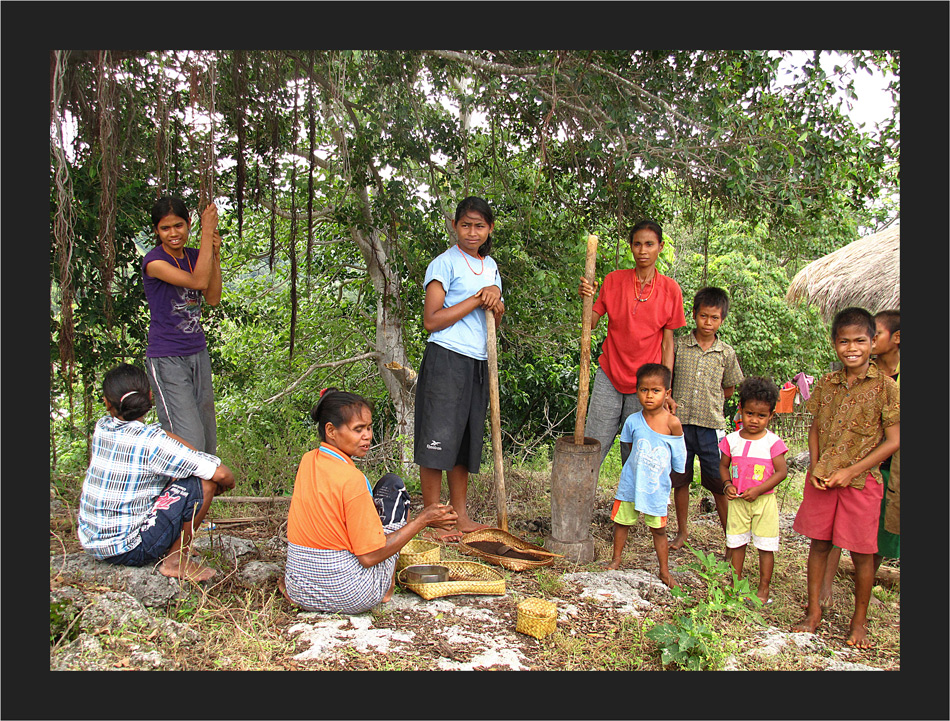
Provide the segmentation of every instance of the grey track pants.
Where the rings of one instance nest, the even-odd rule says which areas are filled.
[[[617,391],[604,372],[599,367],[596,372],[585,425],[585,436],[598,440],[601,445],[601,455],[598,467],[602,464],[628,416],[643,409],[636,394],[624,394]]]
[[[165,431],[180,437],[196,449],[211,454],[216,454],[216,423],[209,351],[205,350],[189,356],[180,356],[147,358],[146,363],[155,406],[160,424]]]

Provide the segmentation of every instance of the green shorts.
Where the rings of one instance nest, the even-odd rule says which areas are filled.
[[[666,528],[668,516],[656,516],[639,512],[635,507],[634,502],[623,501],[615,499],[611,515],[611,519],[617,524],[627,526],[631,526],[636,524],[638,517],[642,515],[644,523],[647,527],[657,529]]]
[[[779,540],[779,517],[776,499],[774,493],[766,493],[749,502],[741,498],[736,498],[729,501],[726,528],[726,544],[728,548],[736,548],[744,546],[751,540],[756,548],[761,551],[777,551]]]
[[[882,499],[878,535],[878,549],[877,554],[883,557],[896,559],[900,557],[900,535],[891,533],[885,529],[885,517],[887,501],[887,490],[889,482],[890,473],[889,469],[882,468],[881,473],[884,480],[884,495]]]

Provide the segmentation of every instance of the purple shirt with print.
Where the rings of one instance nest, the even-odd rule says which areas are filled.
[[[150,311],[150,321],[146,357],[188,356],[206,349],[205,335],[200,323],[202,292],[174,285],[148,275],[144,270],[151,261],[162,260],[191,273],[197,259],[199,250],[185,247],[186,258],[179,260],[168,254],[162,246],[158,245],[145,256],[142,262],[144,288]]]

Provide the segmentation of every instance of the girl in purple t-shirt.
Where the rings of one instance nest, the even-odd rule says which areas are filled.
[[[189,212],[182,199],[170,196],[159,199],[152,208],[151,216],[158,243],[142,260],[143,281],[150,314],[147,365],[158,417],[163,429],[180,437],[196,449],[213,454],[216,449],[216,425],[210,363],[205,336],[200,323],[201,301],[214,306],[220,301],[222,290],[220,255],[221,238],[217,229],[218,213],[215,204],[210,202],[201,215],[200,249],[186,247],[190,231]]]

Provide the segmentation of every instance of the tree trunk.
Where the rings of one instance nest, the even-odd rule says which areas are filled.
[[[389,245],[381,231],[375,227],[367,231],[351,228],[351,236],[359,248],[366,262],[370,279],[377,294],[376,333],[377,366],[394,406],[396,417],[395,439],[398,443],[400,461],[406,469],[411,465],[411,441],[414,425],[414,392],[416,373],[411,369],[406,352],[403,324],[404,315],[400,293],[400,281],[390,262],[391,255]],[[364,195],[363,201],[368,205],[368,200]]]

